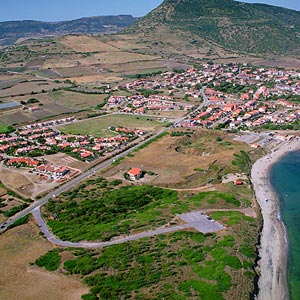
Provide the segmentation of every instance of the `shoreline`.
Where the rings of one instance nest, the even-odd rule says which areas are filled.
[[[278,161],[283,156],[290,152],[300,150],[300,139],[296,137],[291,141],[287,142],[278,149],[257,160],[252,166],[251,175],[251,179],[257,201],[261,209],[263,220],[263,225],[261,235],[261,243],[259,251],[260,259],[258,263],[259,278],[258,283],[259,290],[257,300],[285,300],[289,299],[289,294],[287,280],[287,264],[288,244],[286,228],[281,218],[280,211],[280,206],[278,198],[270,182],[270,172],[272,165]]]

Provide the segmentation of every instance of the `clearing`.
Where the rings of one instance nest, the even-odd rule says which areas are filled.
[[[221,131],[201,130],[188,131],[182,136],[166,136],[151,144],[147,147],[130,155],[118,165],[104,173],[105,176],[117,176],[134,166],[151,171],[158,174],[151,183],[156,185],[179,188],[186,188],[203,186],[209,182],[218,183],[218,171],[221,174],[237,171],[232,162],[235,153],[237,153],[241,150],[250,150],[251,148],[244,143],[233,141],[231,137]]]
[[[33,300],[31,299],[48,300],[52,299],[59,300],[79,300],[82,294],[88,291],[87,287],[74,278],[64,276],[60,270],[55,273],[51,273],[30,265],[30,263],[35,261],[41,255],[54,248],[51,244],[39,235],[39,230],[36,225],[31,222],[13,229],[1,236],[0,243],[0,253],[1,251],[0,264],[1,273],[0,282],[0,299],[5,300]]]
[[[91,119],[76,122],[72,124],[64,125],[59,128],[62,132],[72,134],[88,134],[92,135],[96,137],[105,137],[112,136],[117,135],[108,129],[111,126],[120,126],[132,128],[137,128],[143,130],[149,131],[153,131],[163,126],[161,122],[160,124],[155,118],[149,118],[141,116],[125,115],[114,114],[112,115],[107,115]]]

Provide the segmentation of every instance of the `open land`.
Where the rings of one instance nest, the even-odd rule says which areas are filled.
[[[4,264],[5,273],[0,282],[4,282],[0,297],[4,299],[19,299],[21,290],[24,299],[31,299],[36,296],[40,299],[77,299],[89,290],[76,281],[79,277],[92,288],[84,299],[108,298],[159,299],[193,299],[200,296],[204,299],[246,299],[253,292],[255,251],[260,220],[249,179],[251,164],[264,153],[260,147],[268,151],[279,150],[257,162],[252,169],[252,180],[264,219],[259,270],[261,274],[259,299],[282,299],[286,294],[284,250],[283,227],[278,219],[278,205],[267,182],[268,174],[263,163],[272,163],[285,152],[293,149],[294,143],[281,147],[288,139],[284,133],[275,138],[268,134],[248,135],[248,145],[233,139],[233,135],[212,129],[248,130],[299,129],[297,72],[282,73],[263,68],[242,67],[240,76],[232,76],[240,71],[236,66],[201,65],[198,70],[189,69],[197,59],[218,62],[249,62],[256,64],[273,65],[274,59],[261,59],[244,57],[218,49],[212,51],[209,43],[195,39],[195,45],[186,47],[186,40],[195,38],[175,31],[169,34],[160,27],[161,42],[156,44],[149,33],[141,36],[123,35],[91,37],[85,36],[67,36],[52,40],[28,41],[9,50],[5,61],[0,61],[0,67],[9,71],[0,75],[0,97],[4,102],[15,101],[23,105],[18,109],[0,111],[1,131],[6,132],[9,125],[30,124],[35,121],[66,113],[90,119],[78,120],[69,125],[54,126],[65,133],[75,135],[68,138],[73,147],[79,147],[80,142],[91,143],[90,137],[81,138],[78,134],[107,138],[116,137],[117,133],[110,130],[109,125],[156,132],[167,125],[167,120],[182,120],[169,133],[121,160],[117,160],[101,174],[97,174],[64,194],[55,196],[42,211],[53,234],[65,241],[105,241],[158,228],[167,228],[184,225],[176,214],[202,210],[215,220],[226,226],[226,230],[207,235],[191,230],[180,231],[97,250],[81,250],[61,249],[47,254],[43,261],[48,271],[47,256],[60,260],[54,274],[28,264],[54,247],[37,235],[38,229],[31,223],[7,232],[0,241],[5,260],[10,257],[9,268]],[[167,103],[162,95],[170,95],[183,106],[181,111],[155,107],[150,113],[158,116],[125,114],[116,106],[108,111],[105,101],[111,96],[139,96],[150,91],[150,95],[142,100]],[[2,183],[25,197],[34,197],[51,185],[38,183],[32,173],[7,169],[2,170]],[[55,154],[43,156],[50,164],[59,164],[86,171],[90,162],[81,160],[80,151],[75,160],[73,152],[60,153],[54,146]],[[7,212],[25,203],[24,199],[9,195],[3,186],[4,195],[9,201],[2,211]],[[147,172],[144,177],[134,183],[123,176],[131,167],[138,167]],[[300,62],[295,58],[281,58],[279,64],[294,68]],[[141,109],[132,99],[126,97],[123,109]],[[58,135],[51,126],[45,130],[53,138]],[[290,87],[296,95],[290,99],[285,91]],[[270,77],[279,84],[263,85]],[[31,98],[36,98],[39,102],[23,104]],[[53,288],[45,285],[50,280],[55,283]],[[96,116],[111,111],[115,113],[100,117]],[[33,282],[37,283],[35,289],[28,288]],[[158,71],[171,71],[160,76]],[[216,86],[210,85],[211,75]],[[0,221],[8,219],[1,214]],[[13,289],[17,285],[25,289]],[[62,273],[73,275],[66,278]],[[29,110],[38,105],[38,110]],[[196,112],[182,118],[191,111]],[[7,133],[4,138],[12,138]],[[245,215],[246,209],[251,217]]]
[[[49,242],[39,235],[39,230],[33,222],[30,223],[11,230],[6,234],[1,237],[0,247],[1,255],[0,261],[1,271],[0,286],[1,284],[0,294],[0,298],[4,300],[20,299],[29,300],[36,298],[43,300],[49,299],[66,300],[76,300],[80,299],[81,295],[87,292],[88,288],[75,279],[64,275],[60,272],[53,273],[51,274],[28,263],[34,262],[37,258],[46,252],[54,248]]]
[[[115,136],[115,133],[108,129],[111,126],[123,126],[125,125],[131,128],[138,128],[142,130],[151,131],[159,128],[163,126],[163,124],[155,120],[155,118],[151,118],[142,116],[137,116],[121,114],[115,114],[111,115],[103,116],[89,120],[85,120],[77,122],[73,124],[61,126],[60,130],[66,133],[73,134],[89,134],[93,135],[97,137],[108,136]]]
[[[133,165],[143,169],[150,170],[158,175],[151,179],[151,184],[170,187],[183,188],[189,188],[207,185],[210,178],[213,183],[217,183],[218,179],[209,177],[217,174],[220,170],[220,175],[232,172],[233,170],[238,171],[231,163],[234,158],[233,154],[237,153],[241,150],[249,150],[250,148],[244,143],[235,142],[227,135],[221,132],[213,132],[205,130],[194,131],[190,130],[184,137],[167,136],[152,144],[142,151],[135,152],[124,160],[117,166],[104,173],[107,176],[120,177],[116,174],[122,174]],[[217,140],[218,137],[222,139],[219,143]]]

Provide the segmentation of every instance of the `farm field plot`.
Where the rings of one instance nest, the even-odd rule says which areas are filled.
[[[87,94],[65,91],[54,91],[56,92],[51,92],[47,95],[47,99],[55,101],[55,103],[68,108],[72,108],[80,110],[83,109],[93,108],[100,104],[104,102],[104,98],[108,96],[104,94],[98,94],[100,95],[94,94]]]
[[[51,273],[45,271],[34,266],[30,266],[30,263],[33,262],[40,256],[49,250],[53,249],[53,246],[39,235],[39,231],[36,225],[31,222],[8,231],[5,235],[1,236],[0,245],[0,250],[1,254],[0,259],[1,276],[0,281],[0,299],[5,300],[16,300],[20,299],[27,300],[37,299],[44,300],[48,300],[52,299],[59,300],[79,300],[81,295],[88,292],[88,287],[74,278],[68,277],[61,274],[61,272]]]
[[[93,37],[83,36],[67,36],[60,39],[59,38],[59,43],[60,43],[78,52],[98,52],[117,51],[119,50],[115,47],[99,40],[99,39]]]
[[[61,76],[66,77],[75,77],[93,75],[97,75],[97,71],[99,71],[99,69],[102,69],[98,66],[87,66],[89,67],[81,66],[76,66],[78,67],[62,68],[56,69],[56,72],[60,74]]]
[[[86,65],[93,65],[97,63],[104,64],[102,63],[109,64],[113,64],[126,63],[138,61],[144,61],[155,60],[159,57],[154,56],[136,53],[127,52],[123,51],[119,51],[112,54],[111,52],[97,53],[88,57],[80,59],[81,64]]]
[[[20,124],[22,123],[33,122],[39,119],[51,116],[54,116],[70,112],[75,112],[79,110],[69,107],[69,108],[52,102],[44,105],[40,107],[41,109],[37,111],[33,112],[26,112],[18,110],[11,111],[7,112],[3,112],[0,116],[0,122],[7,125]]]
[[[63,56],[63,57],[52,58],[48,59],[42,64],[42,68],[44,69],[48,69],[48,68],[52,69],[67,68],[78,67],[80,63],[79,62],[77,57],[67,57]]]
[[[105,65],[106,68],[114,72],[121,72],[125,74],[129,74],[134,73],[132,74],[140,73],[150,73],[156,71],[162,71],[166,70],[166,68],[163,63],[162,61],[158,60],[148,60],[144,61],[136,61],[125,63],[121,63],[109,64]],[[140,70],[143,70],[143,72],[140,72]]]
[[[35,80],[33,81],[25,82],[17,84],[9,88],[2,90],[0,90],[0,97],[4,97],[22,94],[29,94],[33,92],[37,93],[42,91],[43,90],[50,90],[54,88],[58,88],[63,86],[63,84],[56,83],[44,80]]]
[[[69,77],[68,79],[77,83],[83,84],[88,83],[94,83],[98,82],[105,83],[119,83],[119,82],[124,79],[116,74],[110,73],[105,73],[103,74],[97,74],[84,76],[76,77]]]
[[[225,172],[239,171],[231,164],[235,154],[242,150],[250,150],[249,146],[243,143],[237,143],[223,133],[216,131],[199,130],[199,131],[190,132],[190,136],[178,137],[166,136],[151,144],[147,147],[137,152],[133,153],[133,157],[131,156],[122,161],[120,165],[113,167],[106,175],[111,176],[120,172],[120,170],[126,170],[132,166],[137,166],[154,172],[159,175],[152,183],[158,185],[187,188],[205,185],[210,178],[213,181],[217,181],[217,172]],[[222,141],[218,143],[217,138],[221,137]]]
[[[124,37],[120,35],[118,35],[115,41],[112,37],[111,41],[107,41],[107,44],[111,45],[121,50],[129,51],[130,50],[137,50],[146,49],[148,48],[147,45],[138,42],[138,39],[124,39]]]
[[[14,111],[5,112],[0,114],[0,122],[6,125],[12,125],[21,123],[30,122],[34,121],[34,117],[28,114],[26,114],[18,110],[14,110]]]
[[[92,119],[81,121],[71,124],[58,127],[63,132],[73,134],[89,134],[93,135],[97,137],[108,136],[113,136],[116,134],[108,129],[111,126],[120,126],[132,128],[136,128],[149,131],[152,131],[162,126],[162,123],[160,123],[153,118],[142,117],[138,116],[126,115],[119,115],[115,114],[113,115],[107,115]]]

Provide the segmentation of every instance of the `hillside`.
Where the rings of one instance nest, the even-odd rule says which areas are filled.
[[[83,18],[69,21],[55,22],[46,22],[26,20],[27,21],[18,21],[0,22],[0,45],[10,45],[20,38],[27,37],[39,37],[54,36],[70,34],[80,34],[103,33],[114,33],[119,31],[125,27],[133,24],[138,19],[130,15],[121,15],[117,16],[102,16]]]
[[[166,27],[171,31],[179,30],[187,34],[191,34],[212,44],[227,50],[232,50],[238,52],[256,54],[286,54],[299,53],[300,45],[300,12],[283,8],[262,4],[251,4],[238,2],[231,0],[165,0],[161,5],[130,28],[131,33],[143,32],[149,34],[161,26]]]

